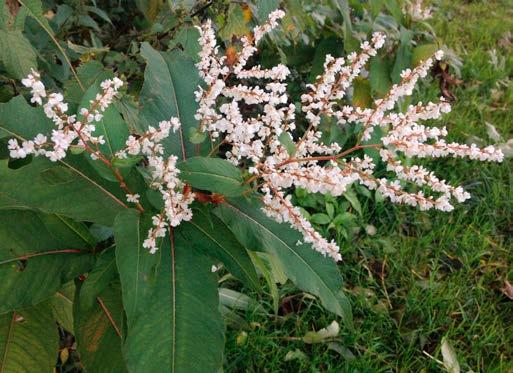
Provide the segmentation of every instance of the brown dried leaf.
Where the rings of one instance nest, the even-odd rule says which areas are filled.
[[[509,299],[513,300],[513,285],[507,280],[505,280],[504,285],[505,286],[501,289],[505,296],[506,295]]]

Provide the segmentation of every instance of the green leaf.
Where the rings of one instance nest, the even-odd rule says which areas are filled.
[[[126,158],[113,158],[112,163],[114,167],[121,168],[130,168],[134,166],[142,160],[144,158],[141,156],[130,156]]]
[[[76,288],[74,315],[75,323],[74,327],[77,344],[77,349],[80,354],[80,360],[88,372],[95,372],[101,367],[101,372],[119,373],[128,371],[122,355],[122,342],[125,318],[123,311],[119,281],[115,280],[101,291],[96,297],[95,302],[91,305],[89,304],[83,305],[81,295],[81,287]],[[87,285],[89,278],[84,281],[83,287]]]
[[[0,313],[23,307],[34,305],[52,296],[64,284],[80,274],[87,272],[92,265],[93,257],[85,250],[88,244],[79,233],[57,216],[44,214],[27,210],[0,210],[0,300]]]
[[[37,57],[35,52],[28,40],[23,35],[20,31],[8,31],[0,30],[0,58],[8,74],[12,77],[19,80],[26,77],[30,73],[31,69],[37,69]]]
[[[268,218],[260,209],[261,205],[253,201],[238,199],[220,205],[217,212],[218,216],[227,224],[238,239],[249,249],[263,249],[279,260],[287,276],[300,288],[319,297],[324,307],[342,317],[348,326],[352,328],[352,319],[349,302],[342,291],[343,281],[334,261],[316,252],[308,245],[297,245],[298,241],[303,239],[301,235],[284,224],[277,223]]]
[[[168,53],[155,51],[148,43],[143,43],[141,47],[141,54],[147,63],[144,75],[144,83],[141,91],[140,102],[142,107],[140,115],[141,125],[145,130],[150,126],[158,126],[159,121],[168,120],[172,117],[178,117],[182,125],[178,132],[170,136],[162,142],[165,148],[165,153],[169,155],[174,154],[183,159],[197,153],[200,148],[186,139],[190,128],[197,129],[198,123],[194,116],[198,106],[197,102],[193,99],[195,91],[200,83],[200,79],[193,60],[186,56],[183,52],[176,50]]]
[[[35,19],[41,26],[45,28],[45,31],[54,36],[54,33],[48,22],[48,20],[44,17],[43,13],[43,9],[41,0],[20,0],[19,3],[27,10],[29,15]]]
[[[384,0],[384,3],[386,8],[399,24],[401,24],[403,20],[403,12],[399,3],[397,0]]]
[[[49,300],[49,304],[52,310],[55,319],[59,324],[62,327],[70,333],[74,334],[73,308],[75,291],[75,286],[73,281],[71,281],[66,284]]]
[[[309,220],[313,223],[321,225],[326,225],[330,223],[331,222],[331,218],[327,215],[323,213],[316,213],[311,216]]]
[[[124,196],[117,183],[108,183],[97,177],[97,173],[89,166],[82,156],[70,156],[56,164],[44,158],[37,158],[28,165],[16,170],[9,169],[7,161],[0,161],[0,176],[5,178],[5,182],[0,183],[0,208],[36,208],[48,213],[55,213],[70,217],[76,220],[97,222],[106,225],[111,225],[116,214],[127,205],[123,202]],[[0,137],[15,137],[22,140],[32,139],[39,133],[50,133],[55,126],[45,115],[42,108],[32,108],[21,95],[4,104],[0,104]],[[20,190],[19,185],[25,186]]]
[[[256,6],[257,10],[257,17],[260,24],[265,23],[268,19],[268,15],[273,11],[279,8],[280,2],[279,0],[258,0]]]
[[[108,248],[100,254],[94,266],[87,276],[87,280],[82,283],[80,290],[80,301],[81,307],[85,307],[87,309],[91,308],[97,302],[97,298],[118,276],[116,265],[115,249],[111,248]]]
[[[285,148],[290,156],[294,156],[296,151],[296,145],[293,140],[291,136],[288,132],[283,132],[278,138],[280,142]]]
[[[51,309],[45,302],[35,307],[19,310],[0,315],[0,372],[32,373],[33,372],[50,373],[54,372],[56,359],[59,346],[59,337]]]
[[[0,209],[23,208],[32,208],[48,213],[53,213],[69,217],[75,220],[94,222],[105,225],[111,225],[115,217],[123,208],[125,204],[104,186],[92,178],[82,169],[75,168],[71,162],[65,161],[60,162],[63,166],[42,158],[36,158],[30,164],[15,170],[9,169],[7,160],[0,161],[0,177],[2,181],[0,185]],[[84,167],[84,162],[80,165]]]
[[[143,216],[135,210],[129,209],[122,212],[117,216],[114,224],[114,228],[116,247],[116,263],[120,276],[123,294],[124,294],[123,301],[129,327],[131,326],[138,314],[143,313],[145,309],[151,301],[152,292],[154,291],[155,282],[155,278],[160,259],[158,255],[152,255],[142,245],[147,236],[147,232],[152,225],[150,216]]]
[[[196,61],[199,60],[198,52],[199,53],[201,49],[198,41],[200,36],[199,34],[199,30],[192,26],[180,27],[175,37],[170,41],[169,46],[171,50],[179,45],[180,45],[187,56]]]
[[[53,128],[55,127],[52,121],[46,117],[42,108],[35,108],[30,106],[21,95],[13,98],[8,102],[0,104],[0,137],[5,137],[5,136],[22,138],[27,139],[32,139],[39,133],[50,133]]]
[[[273,312],[277,315],[279,310],[280,302],[280,298],[278,289],[277,284],[279,281],[275,276],[272,264],[271,266],[270,256],[266,253],[261,252],[249,251],[249,254],[255,266],[263,276],[269,288],[269,291],[273,301]],[[285,278],[287,277],[283,275]]]
[[[177,229],[173,238],[166,237],[157,255],[160,264],[156,273],[153,293],[141,307],[142,311],[138,312],[128,324],[128,331],[124,346],[124,353],[129,369],[136,372],[142,371],[191,372],[214,372],[222,369],[224,342],[224,325],[220,312],[216,276],[211,271],[212,262],[196,250],[191,250],[188,237],[182,236]],[[130,300],[136,296],[135,290],[128,283],[123,286],[123,301],[128,311],[134,302]],[[126,266],[118,266],[123,281],[125,273],[137,271],[136,261],[132,261]],[[131,229],[138,229],[135,224]]]
[[[92,60],[80,65],[77,69],[77,73],[82,83],[87,87],[89,87],[95,83],[99,83],[103,80],[113,77],[113,72],[107,69],[99,62],[95,60]],[[66,100],[69,102],[78,104],[84,96],[84,92],[83,91],[75,79],[67,80],[64,86]]]
[[[344,197],[348,200],[351,205],[358,213],[361,217],[363,215],[362,208],[357,196],[353,191],[349,190],[348,191],[344,193]]]
[[[370,80],[371,88],[373,95],[378,97],[382,97],[387,94],[392,85],[390,78],[390,68],[388,60],[379,56],[375,56],[371,61],[370,66]]]
[[[412,56],[412,66],[415,67],[419,65],[422,62],[433,56],[438,49],[438,46],[435,44],[425,44],[423,45],[418,45],[418,46],[414,48]]]
[[[218,158],[194,157],[182,162],[178,163],[177,167],[181,170],[180,178],[194,187],[200,189],[222,194],[226,196],[239,196],[247,190],[249,186],[242,185],[243,181],[242,174],[238,168],[226,160]]]
[[[233,234],[220,219],[213,215],[208,217],[200,211],[195,211],[192,221],[182,223],[181,231],[189,240],[193,248],[202,252],[222,262],[226,267],[229,272],[242,281],[249,287],[256,289],[260,288],[257,275],[250,258],[246,250],[237,240]]]

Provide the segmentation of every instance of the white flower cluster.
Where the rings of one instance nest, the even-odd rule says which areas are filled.
[[[428,19],[432,17],[432,11],[431,7],[424,7],[423,0],[414,0],[406,5],[404,9],[404,13],[409,14],[414,21],[423,21]]]
[[[56,127],[52,132],[49,140],[47,135],[39,134],[32,140],[24,140],[20,145],[17,139],[10,139],[8,145],[11,158],[24,158],[31,153],[36,156],[43,155],[55,162],[65,157],[67,151],[76,139],[76,145],[88,148],[90,154],[93,159],[98,158],[98,145],[105,142],[103,136],[93,136],[96,127],[93,123],[102,119],[102,114],[112,102],[123,82],[119,78],[108,79],[101,83],[102,92],[97,94],[96,98],[90,101],[90,107],[79,110],[84,120],[77,120],[76,115],[67,115],[68,105],[64,100],[63,95],[59,93],[47,93],[44,85],[41,81],[39,73],[32,71],[27,78],[22,80],[22,84],[31,89],[31,102],[43,106],[45,115],[53,121]]]
[[[440,118],[442,114],[450,111],[450,105],[446,102],[411,105],[403,114],[392,111],[400,98],[411,95],[418,80],[426,76],[435,60],[444,56],[440,50],[413,69],[403,70],[401,83],[394,85],[384,97],[375,101],[373,108],[359,108],[341,104],[353,82],[360,74],[369,60],[385,42],[385,36],[380,33],[373,34],[371,41],[362,43],[360,53],[352,53],[346,58],[326,57],[323,72],[301,97],[302,110],[308,126],[300,137],[294,136],[296,107],[288,101],[285,79],[289,76],[289,68],[280,64],[268,70],[258,65],[246,68],[247,61],[257,50],[256,43],[275,27],[284,14],[280,9],[271,13],[267,22],[253,30],[253,38],[245,36],[242,40],[242,51],[237,55],[235,63],[228,64],[226,57],[219,54],[214,32],[208,20],[200,29],[201,60],[197,65],[206,87],[195,92],[199,106],[196,117],[200,122],[200,129],[209,132],[212,139],[230,146],[224,156],[235,164],[249,164],[249,171],[253,176],[246,182],[254,182],[263,194],[264,212],[279,222],[286,222],[303,234],[304,242],[310,243],[314,249],[336,260],[341,260],[338,246],[322,237],[302,215],[299,209],[291,204],[290,188],[302,188],[313,193],[328,193],[334,196],[342,195],[352,183],[356,182],[379,191],[393,202],[416,206],[424,210],[433,208],[445,211],[453,209],[451,198],[461,203],[471,196],[461,188],[449,185],[421,166],[404,166],[400,159],[401,154],[406,157],[441,157],[450,156],[492,161],[502,161],[502,152],[492,147],[480,149],[473,145],[469,146],[445,142],[446,128],[427,127],[419,122]],[[322,133],[317,129],[323,117],[333,117],[340,125],[359,124],[362,128],[361,136],[353,147],[343,151],[338,144],[323,144],[320,140]],[[373,175],[375,165],[368,155],[357,156],[353,153],[371,147],[380,150],[380,154],[393,178],[378,178]],[[409,193],[404,188],[403,183],[410,183],[429,190],[438,196],[425,195],[424,191]],[[383,127],[385,133],[377,143],[368,143],[376,126]]]
[[[185,185],[178,177],[180,172],[176,165],[178,158],[174,155],[164,158],[164,148],[160,142],[170,136],[171,132],[176,132],[181,125],[178,119],[173,117],[168,121],[160,121],[158,129],[151,126],[140,137],[130,136],[126,142],[126,148],[116,153],[116,157],[125,158],[129,155],[136,156],[142,154],[147,158],[150,177],[150,187],[160,192],[164,205],[163,211],[152,217],[154,227],[149,230],[148,236],[143,243],[143,247],[147,248],[153,254],[158,250],[157,243],[157,238],[164,237],[169,226],[176,227],[183,221],[189,221],[192,217],[192,211],[189,206],[194,201],[194,194],[184,192]],[[128,202],[139,203],[139,195],[127,195]]]
[[[72,144],[83,148],[88,152],[92,159],[99,159],[111,169],[125,191],[127,202],[135,204],[140,211],[144,210],[139,202],[140,195],[129,190],[120,173],[113,167],[111,158],[100,151],[99,146],[105,142],[102,136],[93,136],[96,128],[94,123],[102,119],[102,114],[112,103],[123,83],[120,79],[116,78],[104,80],[100,85],[102,90],[90,103],[90,108],[80,108],[81,121],[74,115],[67,115],[68,105],[60,93],[47,93],[38,73],[33,70],[30,75],[21,81],[25,86],[31,89],[31,102],[43,106],[45,115],[55,123],[56,129],[52,130],[50,141],[46,135],[39,134],[32,140],[24,140],[20,145],[17,139],[10,139],[8,145],[11,158],[24,158],[30,154],[47,156],[51,161],[57,161],[64,158],[68,149]],[[156,238],[165,236],[167,227],[174,227],[184,220],[191,220],[192,212],[189,206],[194,198],[194,194],[184,192],[185,185],[178,177],[180,171],[176,167],[177,157],[173,155],[164,159],[164,148],[161,141],[180,128],[180,122],[176,117],[169,120],[160,122],[158,128],[149,126],[148,130],[138,137],[130,135],[126,142],[126,148],[117,152],[115,156],[121,159],[131,156],[143,155],[147,158],[150,181],[150,187],[160,192],[164,207],[162,212],[153,217],[153,228],[149,230],[148,237],[142,245],[152,253],[156,252],[157,248]]]

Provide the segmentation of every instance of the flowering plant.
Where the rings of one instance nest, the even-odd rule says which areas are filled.
[[[22,271],[10,266],[1,272],[6,282],[0,289],[4,302],[0,312],[10,312],[11,319],[34,317],[22,308],[38,304],[41,312],[52,313],[43,302],[77,275],[85,273],[75,285],[76,318],[72,327],[84,347],[81,357],[85,365],[100,363],[115,370],[152,371],[166,367],[173,371],[211,371],[222,367],[223,329],[214,264],[222,263],[228,271],[248,286],[258,288],[257,270],[268,271],[261,259],[273,260],[298,287],[317,296],[326,308],[344,318],[349,327],[352,319],[335,261],[343,260],[337,243],[320,235],[292,202],[291,192],[298,187],[309,192],[341,196],[355,182],[379,192],[393,203],[451,212],[454,202],[463,202],[471,196],[459,186],[452,186],[422,166],[404,161],[411,158],[465,157],[482,161],[502,161],[502,152],[492,146],[481,148],[446,141],[447,129],[421,124],[451,111],[448,101],[407,106],[405,111],[394,110],[399,100],[412,94],[418,79],[425,77],[435,61],[444,58],[440,50],[401,74],[401,80],[369,108],[351,106],[347,100],[352,85],[385,42],[385,34],[377,33],[346,57],[326,56],[323,71],[300,97],[300,103],[292,103],[286,87],[290,71],[283,63],[266,69],[254,61],[258,45],[286,13],[278,9],[270,13],[267,21],[241,38],[241,50],[231,57],[221,54],[210,20],[199,26],[199,60],[194,67],[182,53],[160,53],[144,43],[141,52],[147,63],[140,99],[142,127],[128,130],[115,104],[122,95],[123,81],[114,76],[92,81],[78,105],[67,103],[61,93],[50,93],[36,70],[21,82],[30,91],[32,107],[20,95],[1,107],[3,112],[16,111],[20,114],[7,120],[0,129],[8,138],[9,160],[1,162],[0,204],[12,217],[1,229],[4,235],[16,232],[21,221],[25,230],[37,232],[39,243],[23,235],[1,259],[0,264],[25,263]],[[351,145],[323,142],[320,124],[330,117],[336,126],[353,127],[357,135]],[[55,261],[47,274],[33,272],[37,258]],[[96,351],[109,344],[120,357],[108,360]],[[375,176],[378,161],[386,165],[387,177]],[[364,152],[370,148],[380,152],[375,160]],[[58,256],[72,256],[66,263]],[[76,78],[85,80],[83,70]]]

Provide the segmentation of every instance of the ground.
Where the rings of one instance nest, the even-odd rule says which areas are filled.
[[[451,213],[422,212],[406,207],[370,204],[364,205],[364,221],[376,227],[377,233],[351,242],[342,242],[344,261],[340,266],[353,307],[356,330],[350,331],[342,326],[338,342],[339,352],[329,349],[327,344],[308,345],[293,338],[327,326],[336,317],[322,309],[315,301],[307,299],[302,302],[301,310],[277,317],[262,316],[251,310],[244,316],[251,325],[250,330],[229,329],[226,345],[226,371],[442,371],[441,341],[444,336],[453,348],[463,371],[488,372],[513,372],[513,301],[504,294],[505,281],[513,282],[513,163],[510,159],[499,165],[484,164],[462,160],[446,160],[429,164],[441,178],[463,185],[472,195],[472,199]],[[513,40],[513,3],[509,1],[470,1],[444,1],[437,3],[433,23],[439,39],[456,52],[463,62],[461,73],[462,84],[452,90],[457,99],[450,114],[444,117],[443,124],[447,126],[452,140],[463,142],[478,138],[489,144],[485,122],[493,124],[505,139],[513,138]],[[422,88],[418,94],[430,98],[437,97],[437,88],[434,82],[431,86]],[[286,354],[297,350],[304,352],[303,358],[286,361]],[[247,293],[263,302],[271,302],[270,296]],[[282,295],[297,294],[294,289],[286,286],[281,289]]]

